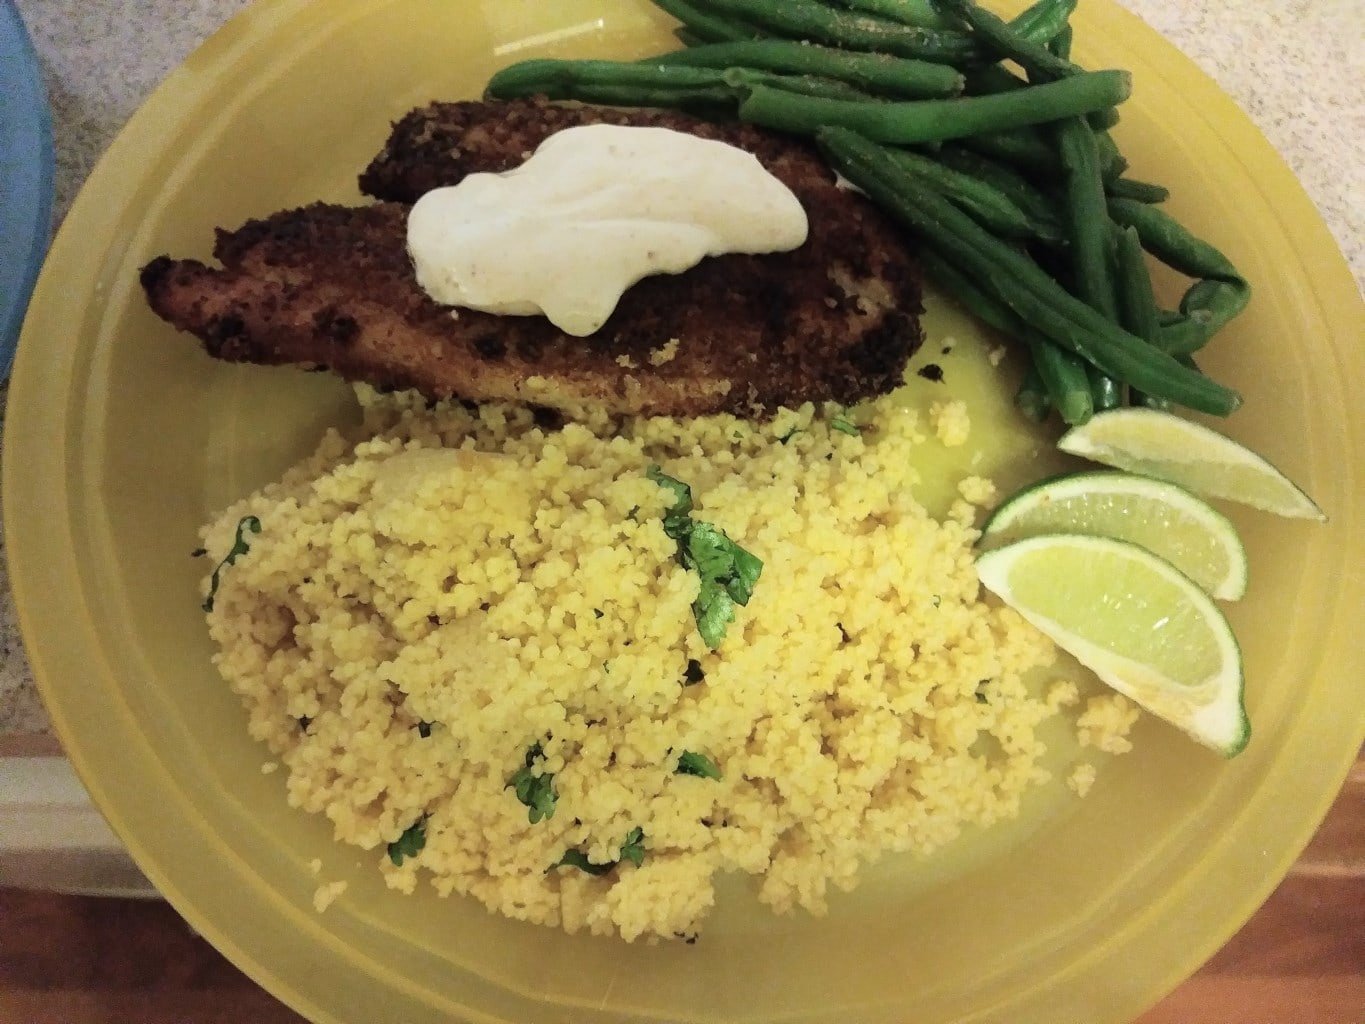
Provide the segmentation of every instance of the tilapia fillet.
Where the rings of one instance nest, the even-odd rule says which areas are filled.
[[[362,177],[363,186],[387,201],[356,208],[318,203],[218,232],[215,254],[222,268],[161,256],[143,268],[142,280],[150,305],[164,320],[202,339],[209,354],[224,360],[321,368],[384,388],[415,388],[432,399],[517,400],[558,409],[596,402],[622,413],[692,415],[725,410],[749,417],[807,401],[852,402],[893,389],[919,341],[919,275],[898,233],[867,200],[835,187],[831,173],[809,147],[752,128],[708,124],[678,114],[513,102],[435,104],[400,120],[388,145]],[[662,125],[730,141],[751,151],[802,200],[810,220],[810,240],[794,252],[758,256],[732,255],[708,259],[686,273],[648,278],[629,289],[605,326],[589,338],[566,336],[543,317],[507,317],[438,305],[418,285],[405,247],[408,204],[430,188],[458,182],[465,174],[514,166],[545,137],[564,126],[601,122]]]

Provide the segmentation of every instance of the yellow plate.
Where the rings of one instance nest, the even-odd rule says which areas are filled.
[[[263,751],[246,738],[243,711],[215,675],[196,593],[195,528],[215,508],[275,475],[350,408],[346,390],[324,376],[216,365],[154,318],[142,302],[136,269],[154,254],[207,255],[212,228],[320,197],[358,201],[353,177],[384,140],[388,121],[429,98],[472,95],[495,67],[532,54],[639,56],[667,46],[669,20],[643,3],[599,0],[281,0],[256,7],[221,31],[154,94],[99,164],[59,235],[33,299],[9,401],[2,491],[13,578],[28,649],[58,732],[93,796],[148,875],[194,926],[267,988],[316,1021],[835,1022],[1116,1022],[1129,1020],[1211,955],[1269,893],[1314,830],[1361,742],[1358,611],[1365,603],[1361,525],[1365,419],[1344,382],[1365,380],[1360,298],[1330,237],[1286,167],[1227,97],[1135,18],[1100,0],[1082,6],[1076,33],[1086,63],[1133,68],[1137,92],[1117,133],[1138,174],[1173,186],[1172,211],[1227,251],[1257,287],[1252,308],[1212,346],[1207,367],[1247,395],[1229,431],[1303,483],[1333,518],[1327,527],[1239,515],[1254,571],[1250,596],[1229,612],[1245,648],[1254,739],[1245,755],[1227,764],[1148,722],[1136,754],[1112,764],[1094,793],[984,864],[915,880],[913,866],[878,872],[825,919],[772,917],[736,896],[697,945],[630,946],[507,922],[468,902],[387,894],[368,854],[331,845],[325,821],[286,809],[281,778],[259,774]],[[311,909],[312,857],[324,859],[323,879],[349,879],[348,894],[323,917]]]

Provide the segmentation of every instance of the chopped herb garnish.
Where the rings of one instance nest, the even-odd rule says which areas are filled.
[[[762,561],[735,543],[719,527],[692,519],[693,501],[690,487],[663,474],[657,465],[648,470],[649,478],[674,494],[674,503],[664,515],[663,524],[666,534],[678,542],[679,563],[701,576],[701,584],[693,609],[699,632],[709,648],[714,649],[720,645],[728,626],[735,619],[734,604],[746,605],[762,572]]]
[[[729,624],[735,620],[734,602],[723,586],[714,580],[702,578],[697,598],[692,607],[699,634],[708,647],[714,650],[718,648],[723,639]]]
[[[700,662],[695,659],[689,659],[684,674],[684,686],[692,686],[700,683],[705,679],[705,674],[701,666]]]
[[[620,860],[628,860],[638,867],[642,864],[645,853],[643,844],[644,836],[642,828],[637,826],[628,835],[622,847],[620,855]]]
[[[249,549],[249,542],[246,536],[247,532],[259,534],[261,530],[261,522],[256,516],[248,516],[241,519],[237,525],[234,544],[225,557],[213,571],[208,595],[202,605],[204,612],[211,612],[219,585],[221,572],[226,567],[233,565],[239,557],[247,553]]]
[[[394,866],[402,866],[404,859],[417,856],[424,847],[426,841],[425,820],[425,815],[406,829],[397,840],[388,844],[388,854]]]
[[[722,585],[729,596],[737,604],[746,605],[752,595],[753,588],[761,574],[762,561],[731,541],[719,528],[705,523],[696,523],[688,539],[687,554],[689,568],[695,568],[704,580],[713,580]]]
[[[585,854],[577,849],[568,849],[559,861],[549,867],[546,872],[562,867],[575,867],[593,876],[601,876],[607,874],[623,861],[629,861],[638,867],[642,864],[645,854],[643,843],[644,835],[642,828],[636,827],[627,836],[616,861],[600,864],[592,863]]]
[[[691,513],[694,508],[691,487],[667,475],[656,465],[650,467],[647,473],[649,479],[672,493],[674,497],[672,505],[664,514],[663,523],[666,534],[673,539],[682,542],[692,528]]]
[[[763,564],[761,560],[746,550],[736,545],[731,545],[734,559],[734,576],[727,583],[727,589],[731,597],[741,605],[746,605],[753,593],[753,589],[761,575]]]
[[[783,435],[778,438],[779,443],[785,446],[796,434],[801,433],[801,428],[794,427]]]
[[[197,558],[204,557],[208,553],[206,548],[200,547],[193,550],[190,554],[190,558]]]
[[[592,876],[602,876],[615,868],[617,862],[611,862],[603,864],[595,864],[589,861],[586,855],[576,849],[569,849],[551,869],[562,867],[576,867]]]
[[[719,579],[730,573],[733,567],[732,544],[722,532],[714,526],[705,522],[694,523],[687,539],[687,553],[693,565],[703,578]]]
[[[420,737],[425,739],[430,737],[432,730],[432,723],[424,721],[419,721],[416,727]]]
[[[557,795],[553,788],[553,774],[548,772],[537,775],[533,770],[534,762],[544,757],[541,745],[537,742],[529,748],[525,757],[524,767],[514,774],[507,784],[507,788],[512,788],[518,800],[528,808],[528,819],[532,825],[554,816]]]
[[[860,436],[860,428],[841,414],[834,417],[830,420],[829,425],[832,430],[853,436]]]
[[[688,775],[711,779],[719,781],[723,778],[720,770],[714,761],[704,755],[690,751],[686,751],[680,756],[675,774]]]

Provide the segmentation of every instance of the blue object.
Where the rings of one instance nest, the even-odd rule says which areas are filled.
[[[50,239],[53,190],[53,157],[51,120],[36,54],[13,0],[0,0],[0,381],[9,374],[28,301]]]

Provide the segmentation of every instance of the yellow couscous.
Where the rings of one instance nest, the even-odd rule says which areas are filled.
[[[970,435],[970,419],[965,401],[958,400],[936,401],[930,406],[929,413],[930,424],[943,445],[947,447],[960,447],[966,443]]]
[[[1084,747],[1093,747],[1105,753],[1118,754],[1129,752],[1133,747],[1128,735],[1140,716],[1138,706],[1122,695],[1116,693],[1089,698],[1076,723],[1080,744]]]
[[[693,935],[714,902],[713,880],[721,871],[754,874],[760,899],[777,910],[823,910],[830,887],[851,888],[864,861],[888,851],[932,851],[971,826],[1016,816],[1022,794],[1045,778],[1036,728],[1074,695],[1043,697],[1025,677],[1054,658],[1053,645],[1015,613],[983,598],[974,569],[970,519],[932,520],[913,498],[915,447],[928,442],[917,411],[889,398],[856,410],[852,425],[833,409],[785,411],[763,425],[725,417],[612,420],[603,415],[545,428],[524,407],[427,405],[415,396],[364,393],[366,439],[357,443],[335,432],[281,481],[227,509],[203,534],[210,552],[229,551],[243,517],[260,519],[247,552],[223,569],[209,618],[218,667],[248,709],[250,730],[286,768],[290,803],[330,818],[337,839],[372,851],[390,886],[410,893],[423,876],[442,894],[468,894],[509,917],[626,938]],[[692,488],[695,520],[712,524],[764,563],[759,581],[714,651],[702,640],[693,612],[700,584],[662,524],[673,495],[646,474],[652,465]],[[946,444],[966,437],[966,419],[953,403],[938,407],[933,425]],[[983,501],[994,494],[986,481],[967,482],[963,493]],[[1123,709],[1091,706],[1099,729]],[[322,906],[341,890],[319,889]]]
[[[313,898],[313,905],[316,912],[323,913],[348,889],[348,883],[344,881],[336,881],[321,885],[315,890]]]
[[[1091,762],[1080,762],[1073,767],[1066,780],[1069,788],[1079,796],[1084,797],[1089,793],[1094,784],[1097,777],[1097,769]]]

